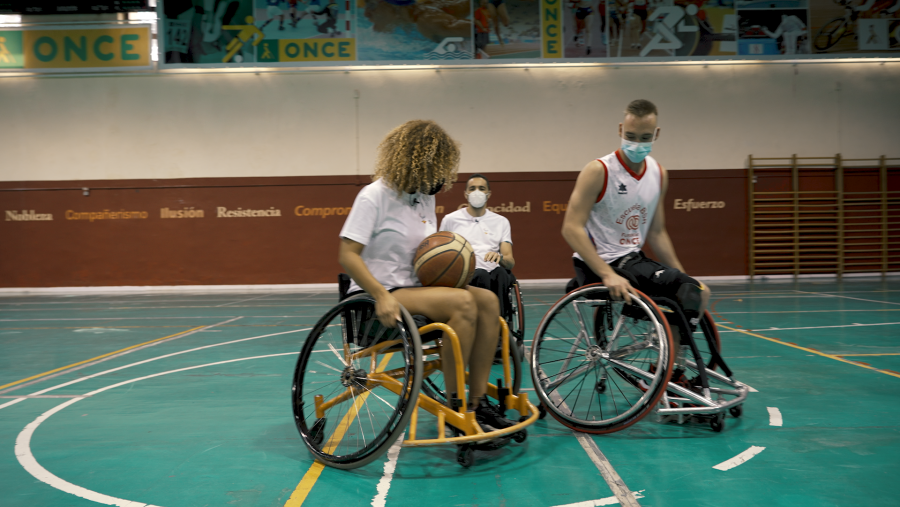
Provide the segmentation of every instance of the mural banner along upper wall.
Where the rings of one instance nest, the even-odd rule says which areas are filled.
[[[76,71],[103,71],[151,69],[150,46],[151,34],[150,25],[104,26],[65,25],[55,26],[25,27],[14,29],[0,29],[0,70],[23,70],[43,72]]]
[[[158,7],[160,22],[161,67],[299,66],[440,63],[445,65],[559,62],[800,59],[847,57],[900,57],[900,0],[159,0]]]

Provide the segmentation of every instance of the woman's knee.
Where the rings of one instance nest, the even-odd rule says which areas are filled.
[[[478,304],[475,298],[469,290],[455,290],[453,296],[448,302],[452,310],[453,318],[461,319],[472,322],[476,320],[478,308]]]
[[[472,296],[477,308],[478,314],[487,314],[495,316],[499,316],[499,301],[497,295],[493,292],[489,290],[475,287],[468,287],[467,290]]]

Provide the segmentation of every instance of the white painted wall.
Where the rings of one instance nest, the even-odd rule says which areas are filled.
[[[633,98],[647,98],[659,105],[662,136],[653,153],[669,169],[745,168],[748,156],[830,156],[838,152],[848,157],[900,156],[900,63],[835,63],[589,67],[393,70],[274,73],[157,74],[114,77],[0,78],[0,181],[103,179],[321,175],[370,174],[377,143],[391,127],[412,118],[435,119],[463,144],[462,172],[484,172],[577,170],[590,160],[617,148],[616,128],[625,105]]]

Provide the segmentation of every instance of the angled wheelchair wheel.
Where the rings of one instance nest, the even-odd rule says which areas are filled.
[[[537,396],[549,413],[563,424],[575,430],[591,433],[608,433],[624,429],[653,411],[666,389],[673,365],[671,332],[665,318],[653,301],[635,290],[631,305],[611,300],[607,287],[595,284],[572,291],[556,303],[543,318],[536,332],[532,346],[531,373]]]
[[[522,299],[518,281],[510,285],[508,297],[510,310],[506,320],[509,327],[509,334],[513,337],[516,344],[522,344],[524,340],[525,329],[524,308],[522,304]]]
[[[719,353],[721,353],[721,340],[714,322],[707,310],[701,320],[696,332],[693,335],[694,340],[704,364],[708,370],[715,370],[721,366],[715,360],[711,351],[713,348]]]
[[[402,317],[396,328],[386,328],[379,323],[375,315],[374,300],[365,294],[344,300],[327,312],[310,332],[298,358],[293,378],[292,401],[295,423],[304,443],[314,456],[326,464],[338,468],[355,468],[365,465],[383,454],[403,432],[413,411],[422,379],[422,349],[416,325],[406,310],[401,308]]]

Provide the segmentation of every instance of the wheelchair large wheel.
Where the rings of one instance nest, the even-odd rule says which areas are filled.
[[[556,303],[543,318],[536,332],[532,346],[531,371],[536,393],[542,404],[561,423],[575,430],[591,433],[610,433],[630,426],[654,410],[666,389],[673,366],[671,331],[659,308],[649,298],[634,290],[631,304],[611,300],[608,289],[598,283],[572,291]]]
[[[381,456],[403,432],[413,411],[422,379],[422,349],[416,325],[406,310],[401,307],[402,318],[394,329],[383,327],[375,315],[375,301],[365,294],[344,300],[327,312],[310,332],[297,361],[293,379],[292,400],[295,423],[304,443],[314,456],[330,466],[349,469],[362,466]]]
[[[524,340],[525,329],[524,308],[522,304],[521,292],[517,281],[510,285],[508,297],[509,303],[509,311],[506,320],[509,328],[509,332],[515,343],[521,345]]]

